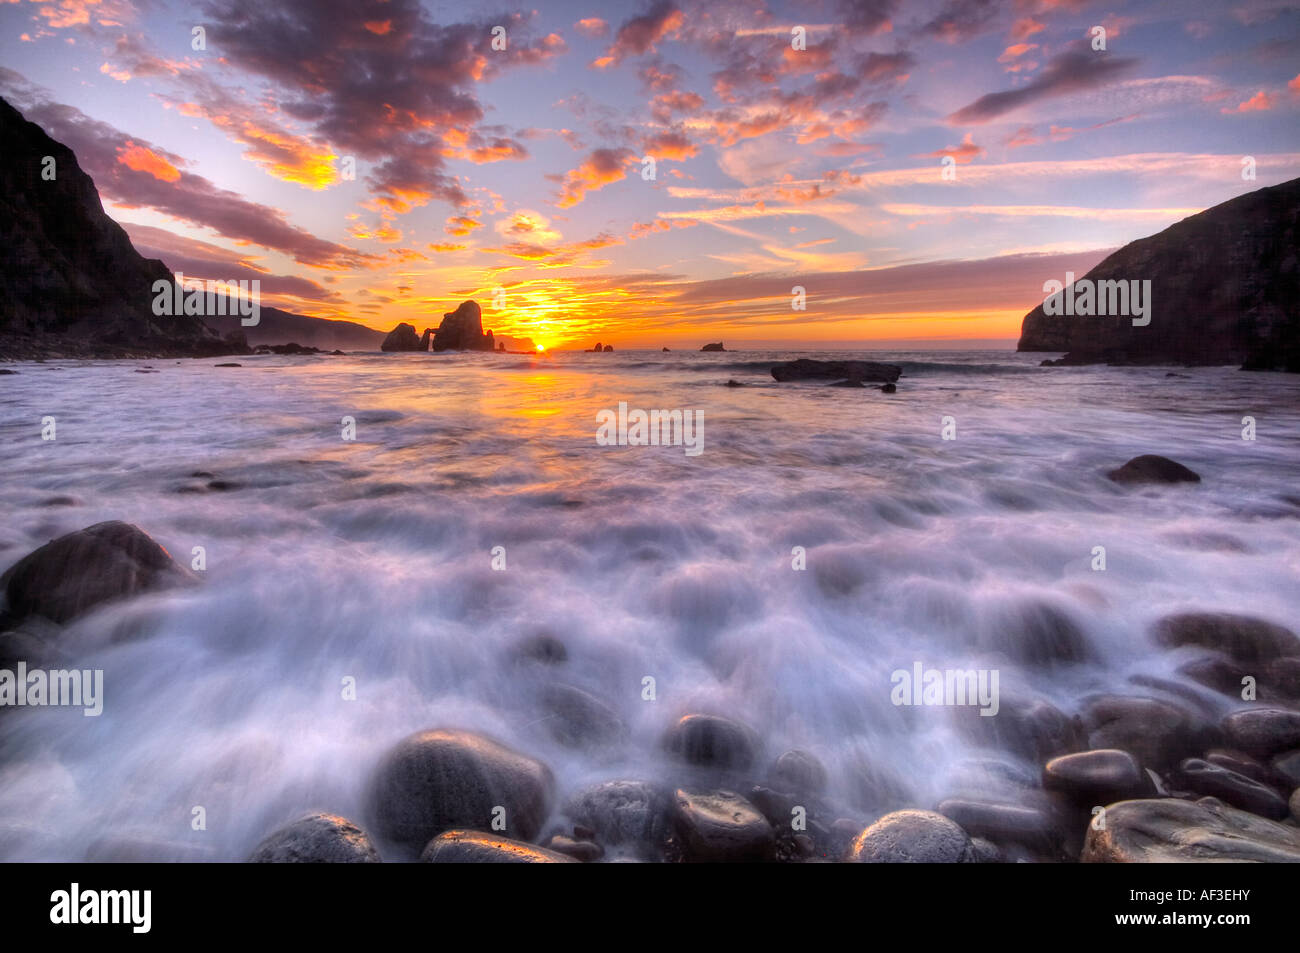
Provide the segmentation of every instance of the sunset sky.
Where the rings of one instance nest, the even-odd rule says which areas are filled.
[[[1108,251],[1241,193],[1300,176],[1300,5],[1261,0],[1131,3],[1078,0],[805,0],[801,3],[541,0],[526,8],[408,0],[214,0],[203,3],[0,0],[0,94],[73,151],[141,252],[195,278],[261,278],[264,304],[388,329],[404,320],[423,330],[467,297],[483,305],[485,326],[553,346],[682,347],[720,340],[741,345],[879,346],[1013,340],[1047,280],[1085,271]],[[806,288],[807,310],[791,310],[793,286]],[[1255,181],[1242,180],[1243,156],[1255,158]],[[1105,27],[1105,51],[1093,49],[1092,27]],[[803,26],[807,49],[792,48],[793,27]],[[494,27],[504,27],[506,50],[493,50]]]

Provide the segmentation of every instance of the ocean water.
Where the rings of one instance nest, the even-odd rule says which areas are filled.
[[[681,714],[703,711],[739,718],[758,732],[765,764],[792,746],[814,752],[831,770],[831,796],[846,816],[868,820],[901,803],[930,808],[989,757],[1033,776],[1039,768],[961,731],[951,710],[893,705],[891,672],[912,667],[997,669],[1002,699],[1046,699],[1070,714],[1089,693],[1154,694],[1151,678],[1215,711],[1230,703],[1176,673],[1193,654],[1156,649],[1147,630],[1164,613],[1194,608],[1255,613],[1296,629],[1300,613],[1300,378],[1219,368],[1038,368],[1039,356],[1004,352],[804,353],[619,351],[612,354],[257,356],[223,369],[214,360],[21,364],[0,385],[0,569],[59,534],[112,518],[138,524],[187,566],[196,545],[207,551],[201,585],[109,606],[74,623],[59,639],[78,667],[105,670],[104,713],[20,708],[0,712],[0,860],[75,860],[122,856],[240,861],[268,831],[311,808],[365,821],[364,794],[375,762],[408,732],[439,726],[481,730],[551,765],[562,797],[589,782],[633,776],[674,784],[682,773],[660,749],[660,735]],[[627,405],[703,412],[703,453],[691,457],[682,447],[597,446],[597,413]],[[551,683],[576,686],[604,701],[628,726],[625,741],[610,748],[565,747],[539,700]],[[772,381],[770,364],[797,356],[889,360],[903,365],[897,393]],[[1197,486],[1123,489],[1103,474],[1139,453],[1165,453],[1203,475]],[[563,641],[569,658],[553,667],[519,661],[517,643],[544,633]],[[1062,641],[1045,617],[1068,620],[1078,637]],[[41,440],[43,417],[56,417],[57,440]],[[1257,440],[1242,440],[1242,417],[1256,419]],[[1092,569],[1094,546],[1106,548],[1106,571]],[[342,418],[356,419],[355,441],[342,439]],[[940,438],[945,416],[955,422],[956,440]],[[505,569],[493,569],[493,548],[504,547]]]

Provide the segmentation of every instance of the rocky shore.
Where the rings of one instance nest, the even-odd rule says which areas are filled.
[[[366,794],[359,817],[339,817],[328,804],[268,831],[246,859],[257,862],[557,863],[611,861],[676,862],[1033,862],[1300,861],[1300,637],[1283,624],[1242,613],[1189,610],[1159,617],[1148,632],[1152,651],[1186,657],[1177,671],[1193,684],[1140,676],[1112,692],[1082,695],[1066,710],[1029,695],[1004,693],[994,718],[960,705],[940,714],[984,750],[934,803],[911,803],[867,770],[857,786],[877,784],[872,814],[839,798],[834,772],[811,750],[774,751],[744,722],[717,711],[693,711],[664,723],[657,751],[669,768],[660,778],[610,776],[561,791],[551,766],[494,738],[452,725],[433,725],[393,741],[376,765],[363,769]],[[165,589],[197,585],[197,577],[133,524],[108,521],[62,536],[17,561],[0,579],[0,668],[70,663],[59,637],[65,626],[109,603]],[[616,711],[604,700],[565,682],[574,651],[558,637],[521,638],[509,664],[532,666],[541,681],[537,713],[561,747],[583,754],[621,750],[629,736]],[[1026,635],[1022,653],[1059,659],[1084,650],[1068,619],[1045,616],[1041,633]],[[1140,458],[1119,469],[1123,482],[1168,485],[1175,494],[1190,472],[1163,458]]]

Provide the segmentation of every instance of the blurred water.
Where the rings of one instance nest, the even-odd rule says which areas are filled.
[[[55,536],[109,518],[137,523],[187,565],[194,545],[208,551],[203,586],[114,605],[76,623],[61,639],[81,667],[105,669],[105,713],[21,708],[0,713],[0,860],[79,860],[125,841],[149,841],[162,856],[240,860],[267,831],[309,808],[363,818],[362,789],[379,754],[407,732],[440,725],[484,730],[552,765],[563,793],[587,781],[626,776],[675,779],[656,741],[676,715],[699,710],[737,716],[757,728],[769,759],[792,745],[810,749],[830,766],[837,798],[866,817],[884,808],[879,789],[929,807],[977,752],[942,709],[894,708],[889,673],[920,660],[933,667],[997,667],[1003,696],[1042,697],[1071,712],[1089,691],[1134,691],[1133,674],[1168,676],[1186,656],[1153,649],[1146,628],[1164,612],[1192,607],[1252,612],[1295,627],[1300,619],[1300,379],[1221,368],[1038,368],[1042,355],[937,352],[803,355],[894,360],[905,367],[897,394],[772,381],[769,366],[794,354],[621,351],[609,354],[255,357],[223,370],[212,361],[21,364],[0,381],[0,569]],[[615,751],[572,751],[553,739],[538,694],[553,680],[585,689],[615,709],[631,730]],[[597,447],[595,413],[618,406],[704,411],[704,453],[691,458],[679,447]],[[1203,475],[1198,486],[1128,490],[1106,481],[1103,471],[1148,451],[1172,456]],[[1076,623],[1086,639],[1075,663],[1044,650],[1033,624],[1044,605]],[[515,662],[511,647],[535,633],[552,633],[568,646],[567,663],[549,668]],[[1258,440],[1241,440],[1242,416],[1257,418]],[[44,416],[57,418],[57,441],[39,439]],[[957,440],[939,439],[943,416],[956,418]],[[340,439],[343,416],[356,418],[356,442]],[[193,807],[206,809],[207,831],[190,830]],[[1096,545],[1106,547],[1107,571],[1089,568]],[[794,546],[806,548],[808,571],[792,570]],[[506,547],[506,571],[490,568],[495,546]],[[656,679],[657,701],[642,700],[644,676]],[[356,678],[357,701],[343,700],[341,683]]]

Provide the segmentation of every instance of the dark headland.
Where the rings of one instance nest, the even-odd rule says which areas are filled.
[[[1106,258],[1081,279],[1086,282],[1150,280],[1149,323],[1135,327],[1130,315],[1047,315],[1042,303],[1024,317],[1018,351],[1066,352],[1061,364],[1159,364],[1202,365],[1240,364],[1244,369],[1300,372],[1300,234],[1296,231],[1300,210],[1300,178],[1234,198],[1183,220],[1150,237],[1131,242]]]
[[[198,357],[253,353],[255,346],[297,343],[301,349],[375,349],[383,334],[352,322],[314,318],[262,306],[257,326],[244,327],[237,313],[215,316],[153,314],[154,282],[174,282],[173,273],[162,260],[145,258],[136,250],[124,229],[104,212],[98,190],[71,150],[0,98],[0,139],[5,145],[5,161],[0,164],[0,241],[5,249],[0,265],[0,359]],[[45,178],[46,157],[53,158],[53,178]]]

